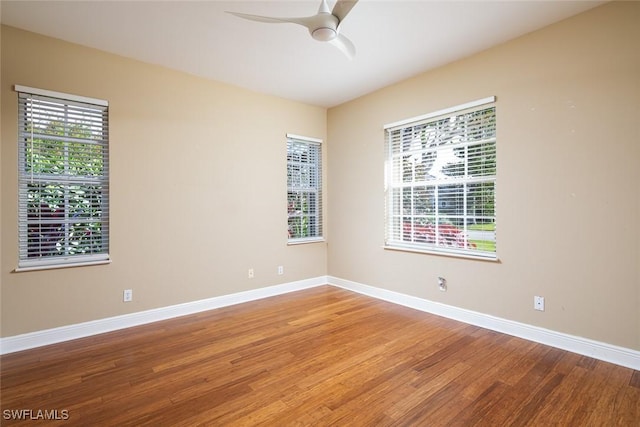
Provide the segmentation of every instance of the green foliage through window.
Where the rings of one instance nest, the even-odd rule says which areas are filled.
[[[491,258],[495,257],[496,124],[494,106],[473,109],[456,111],[387,128],[387,163],[386,190],[387,194],[386,229],[386,246],[474,255]],[[478,225],[487,225],[491,228],[476,229]]]
[[[288,237],[290,241],[322,237],[322,224],[321,147],[319,143],[295,138],[287,138],[287,182],[288,190],[287,201],[288,223]]]
[[[108,255],[108,112],[106,106],[95,105],[37,94],[19,93],[19,146],[20,178],[19,185],[20,259],[22,264],[31,265],[45,259],[67,263],[76,256]]]

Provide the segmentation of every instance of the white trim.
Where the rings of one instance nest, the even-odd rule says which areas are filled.
[[[521,323],[412,296],[331,276],[321,276],[313,278],[186,303],[93,321],[8,337],[0,338],[0,354],[6,354],[131,327],[251,301],[328,284],[385,301],[514,336],[633,369],[640,370],[640,351],[634,350]]]
[[[494,95],[489,97],[483,98],[478,100],[472,101],[459,105],[446,108],[440,110],[414,117],[384,125],[385,130],[404,126],[411,123],[449,114],[454,112],[476,107],[495,102],[496,98]]]
[[[633,369],[640,370],[640,351],[630,349],[546,329],[444,304],[347,280],[329,276],[328,281],[332,285],[379,299],[455,320],[547,345],[564,350]]]
[[[109,104],[107,100],[100,99],[65,93],[42,89],[19,85],[14,85],[14,91],[17,92],[56,98],[60,98],[66,100],[91,104],[108,107]]]
[[[313,243],[325,242],[325,238],[321,236],[320,237],[298,238],[293,238],[288,240],[287,245],[299,245]]]
[[[421,254],[436,255],[453,257],[476,260],[494,262],[500,262],[500,261],[496,253],[490,253],[478,252],[476,253],[468,251],[457,251],[446,248],[436,249],[421,249],[402,245],[400,241],[398,244],[386,244],[381,247],[385,250],[388,250]]]
[[[108,256],[102,257],[92,260],[74,261],[76,262],[68,261],[69,258],[65,258],[66,261],[62,261],[58,259],[58,263],[51,262],[47,263],[32,262],[27,264],[21,265],[24,261],[18,264],[20,265],[14,269],[14,273],[44,270],[76,267],[111,264],[111,260]]]
[[[290,139],[302,140],[303,141],[317,143],[321,144],[324,141],[321,139],[311,137],[303,136],[288,133],[287,132],[286,137]]]
[[[327,284],[327,276],[321,276],[315,278],[303,280],[216,297],[175,305],[92,321],[23,334],[4,338],[0,338],[0,354],[5,354],[94,335],[173,318],[274,296]]]

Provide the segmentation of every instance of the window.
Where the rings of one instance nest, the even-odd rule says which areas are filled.
[[[51,268],[109,261],[108,142],[108,103],[105,101],[20,86],[15,86],[18,93],[19,119],[18,125],[19,181],[19,269]]]
[[[289,243],[301,243],[322,240],[322,163],[321,140],[287,134],[287,187],[288,233]]]
[[[490,97],[463,105],[385,126],[386,134],[386,226],[385,247],[391,248],[496,259],[495,216],[496,154],[496,134],[495,97]]]

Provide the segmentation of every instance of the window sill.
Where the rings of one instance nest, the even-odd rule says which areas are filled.
[[[57,269],[78,267],[110,264],[112,259],[106,259],[102,260],[85,261],[63,264],[46,264],[23,266],[19,266],[15,268],[13,272],[17,273],[20,272],[38,271],[43,270]]]
[[[288,240],[287,245],[297,245],[313,243],[318,243],[325,242],[325,239],[322,237],[315,237],[311,238],[305,238]]]
[[[500,263],[500,261],[497,255],[493,256],[487,256],[470,254],[436,250],[420,249],[411,248],[395,246],[383,246],[383,249],[388,250],[421,254],[429,255],[433,255],[466,259]]]

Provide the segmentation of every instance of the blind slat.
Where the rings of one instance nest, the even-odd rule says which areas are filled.
[[[288,234],[289,242],[298,243],[316,240],[322,238],[323,227],[322,214],[322,181],[321,140],[288,134],[287,139],[287,199],[288,221]]]
[[[385,126],[387,138],[386,147],[387,152],[385,190],[387,195],[386,212],[386,246],[422,251],[464,254],[495,259],[495,193],[496,171],[496,131],[495,106],[483,102],[473,106],[467,104],[458,109],[447,109],[445,114],[429,114],[419,117],[414,121],[408,120]]]
[[[19,146],[19,267],[57,266],[72,265],[90,260],[104,260],[109,258],[109,214],[108,105],[105,101],[16,86],[18,92],[19,128],[18,142]]]

